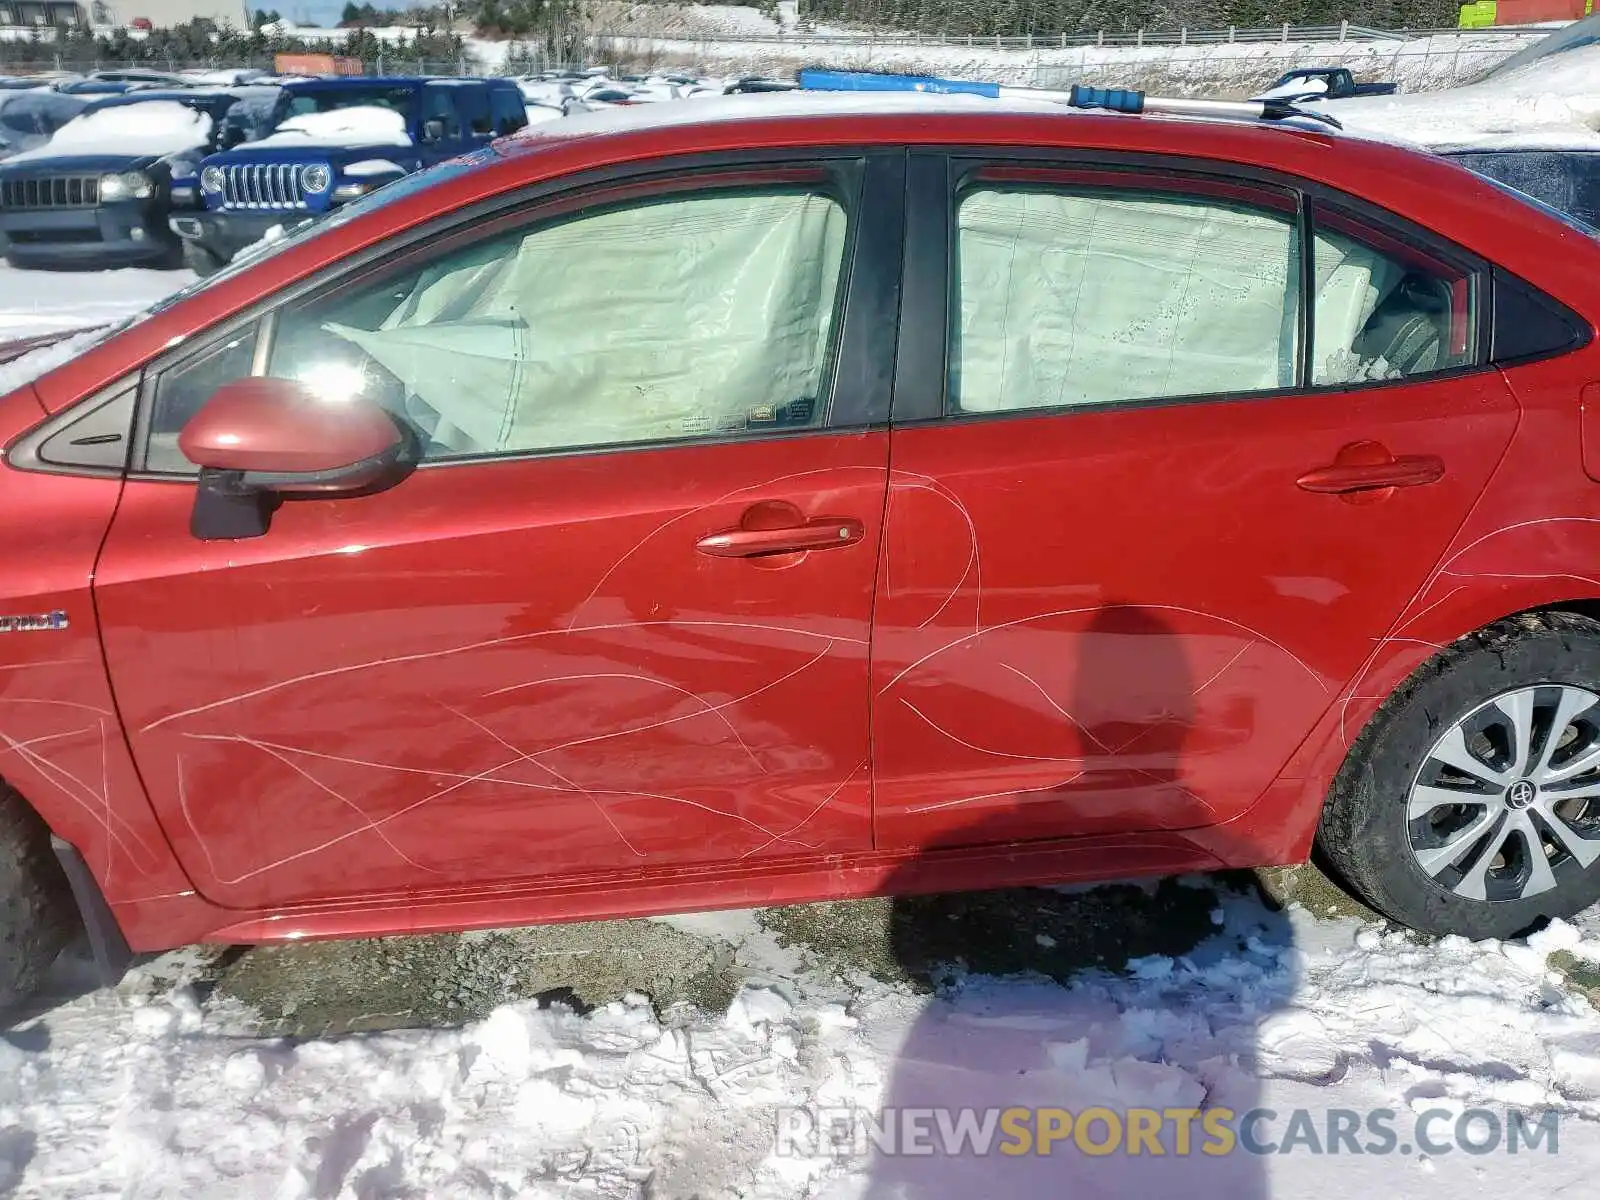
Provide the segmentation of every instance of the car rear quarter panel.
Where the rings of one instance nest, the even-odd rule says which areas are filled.
[[[1265,796],[1237,820],[1200,833],[1197,838],[1225,860],[1242,862],[1242,847],[1267,848],[1274,859],[1296,862],[1309,851],[1327,790],[1360,733],[1383,704],[1410,675],[1452,642],[1510,615],[1541,608],[1600,605],[1600,485],[1584,471],[1580,400],[1585,387],[1600,380],[1600,341],[1542,361],[1501,368],[1520,410],[1517,428],[1497,468],[1468,515],[1386,636],[1371,647],[1363,664]],[[1564,301],[1594,329],[1600,321],[1600,304],[1591,281],[1600,277],[1600,244],[1530,210],[1521,225],[1498,221],[1441,230]]]
[[[181,901],[189,888],[150,806],[124,740],[109,687],[90,590],[95,561],[121,489],[120,480],[25,473],[0,467],[0,616],[66,613],[65,627],[0,633],[0,777],[22,794],[55,833],[74,845],[89,864],[134,946],[171,943],[167,920],[146,921],[167,901]],[[0,445],[37,423],[43,414],[31,388],[0,398]]]

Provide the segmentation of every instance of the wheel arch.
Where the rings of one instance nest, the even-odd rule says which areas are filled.
[[[1565,573],[1507,576],[1503,586],[1490,590],[1438,588],[1442,571],[1388,634],[1377,642],[1358,672],[1346,683],[1275,780],[1247,810],[1226,823],[1191,833],[1195,841],[1234,866],[1252,866],[1299,863],[1309,859],[1323,812],[1337,778],[1363,734],[1373,727],[1381,712],[1423,668],[1450,645],[1501,623],[1541,613],[1566,612],[1600,621],[1600,581],[1580,592]]]

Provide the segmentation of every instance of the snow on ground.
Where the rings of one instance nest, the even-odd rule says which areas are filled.
[[[11,269],[0,259],[0,343],[53,332],[108,324],[138,311],[195,280],[192,272],[131,269],[91,272],[49,272]]]
[[[1210,1200],[1292,1200],[1363,1191],[1384,1197],[1589,1195],[1600,1158],[1600,1017],[1545,964],[1552,949],[1592,951],[1581,928],[1560,923],[1525,944],[1426,942],[1347,919],[1318,920],[1300,907],[1276,914],[1242,893],[1216,893],[1215,933],[1181,956],[1135,958],[1122,971],[1085,970],[1062,985],[1039,976],[949,975],[936,993],[832,971],[778,945],[749,912],[683,919],[682,927],[732,946],[746,980],[725,1009],[657,1011],[643,995],[623,995],[582,1015],[561,1004],[512,1003],[465,1027],[298,1039],[252,1037],[247,1012],[202,998],[168,962],[19,1024],[0,1037],[0,1187],[19,1197],[243,1197],[366,1200],[370,1197],[823,1198],[1105,1198],[1183,1194]],[[982,1138],[983,1111],[1021,1107],[1103,1113],[1082,1147],[1068,1134],[1048,1155],[1004,1153],[1005,1125],[957,1155],[939,1145],[938,1109]],[[1092,1153],[1106,1138],[1106,1113],[1200,1109],[1187,1155],[1171,1126],[1139,1155]],[[1206,1155],[1235,1115],[1255,1111],[1247,1150]],[[1512,1113],[1556,1140],[1509,1150]],[[938,1152],[897,1154],[873,1136],[920,1139]],[[1360,1136],[1329,1153],[1330,1130],[1353,1120]],[[826,1123],[838,1140],[813,1136]]]

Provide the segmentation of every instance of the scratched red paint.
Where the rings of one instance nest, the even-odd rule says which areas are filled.
[[[1438,646],[1512,612],[1600,598],[1600,506],[1581,462],[1578,395],[1600,373],[1600,346],[1547,361],[1395,387],[962,424],[939,423],[630,452],[624,460],[578,455],[416,473],[389,492],[286,502],[265,537],[229,543],[189,535],[194,483],[0,471],[0,552],[5,613],[70,612],[70,627],[0,640],[0,772],[88,862],[134,946],[493,925],[866,894],[882,889],[1033,883],[1292,861],[1306,854],[1328,783],[1374,707]],[[516,153],[327,233],[147,319],[0,403],[3,443],[259,299],[446,210],[578,170],[665,155],[819,145],[981,144],[1180,154],[1264,166],[1378,202],[1525,276],[1593,322],[1600,251],[1450,167],[1389,147],[1287,131],[1122,118],[891,114],[679,125]],[[694,543],[766,503],[860,522],[860,541],[772,565],[696,553]],[[1366,440],[1445,461],[1445,478],[1357,506],[1295,488],[1297,475]]]

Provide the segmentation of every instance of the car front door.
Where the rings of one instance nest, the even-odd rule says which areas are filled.
[[[696,167],[572,192],[510,215],[443,228],[417,249],[337,271],[312,291],[177,351],[145,374],[135,464],[97,569],[96,592],[110,672],[138,766],[180,858],[204,896],[230,906],[614,872],[858,850],[869,846],[869,623],[887,472],[887,416],[904,166],[894,154]],[[419,443],[422,462],[402,483],[367,496],[284,501],[263,537],[209,541],[190,533],[195,472],[176,447],[176,431],[224,381],[251,374],[294,378],[334,405],[356,394],[379,399]]]
[[[1188,828],[1229,821],[1261,795],[1424,582],[1500,458],[1518,411],[1498,371],[1484,365],[1482,264],[1351,200],[1239,177],[1201,163],[912,157],[904,331],[896,389],[891,481],[875,630],[876,837],[879,848]]]

